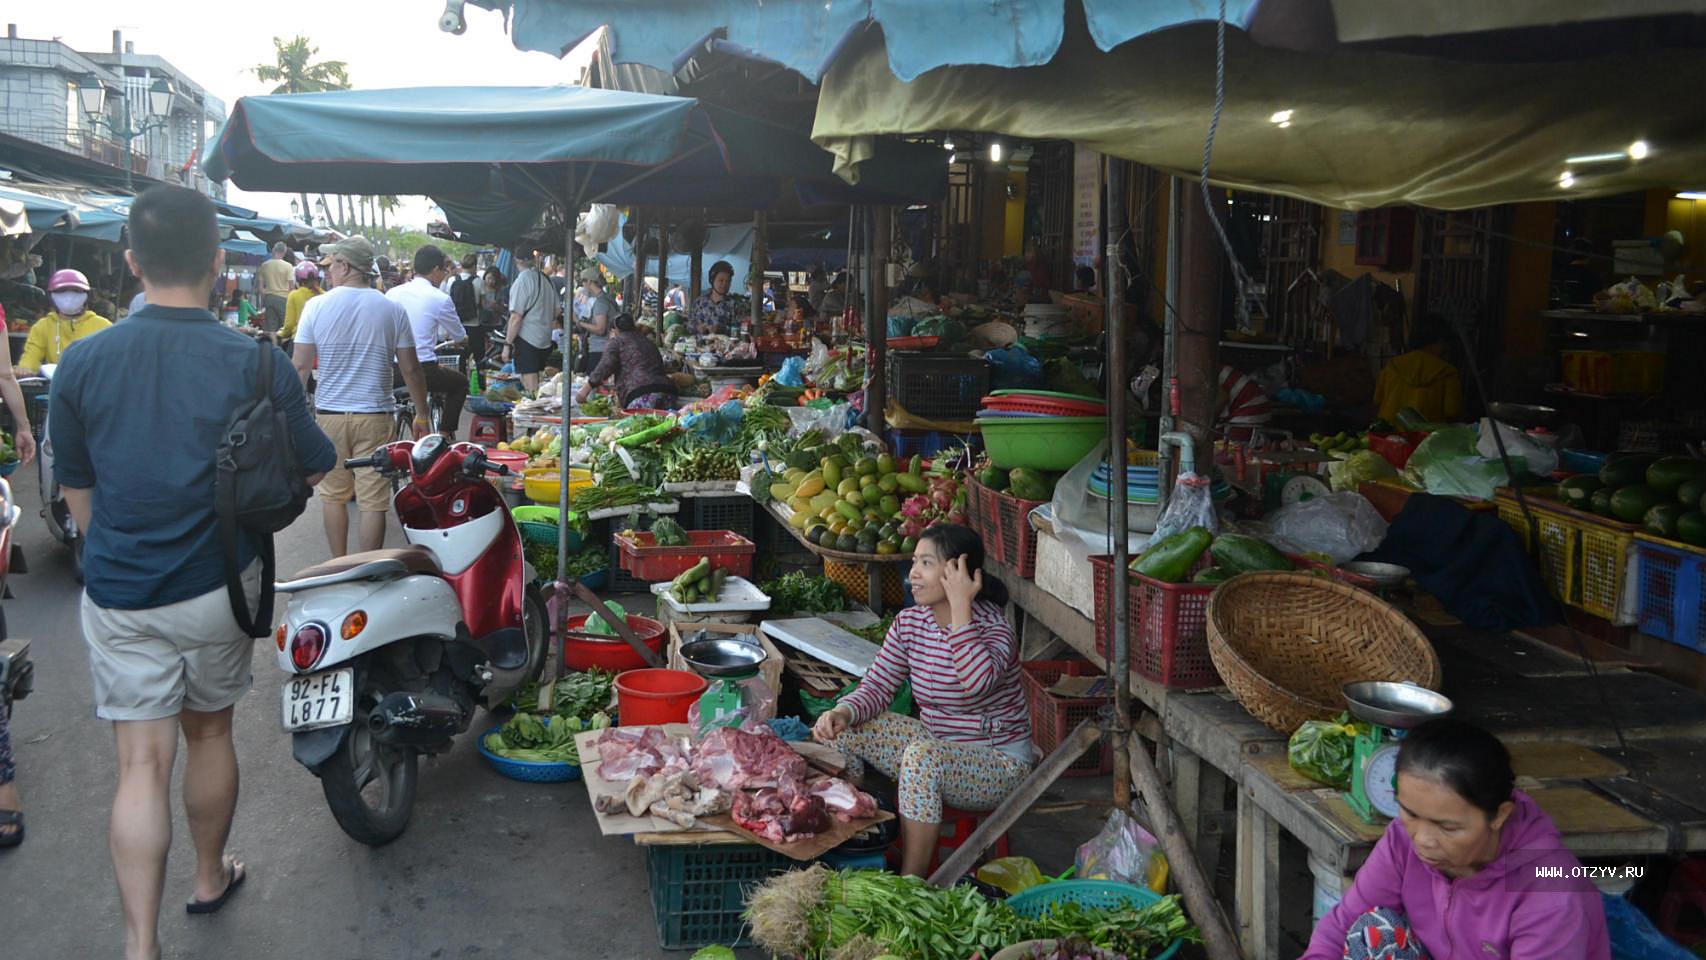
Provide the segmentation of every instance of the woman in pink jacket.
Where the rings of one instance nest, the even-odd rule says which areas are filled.
[[[1391,823],[1339,904],[1317,923],[1303,960],[1534,960],[1610,960],[1610,950],[1601,896],[1564,845],[1553,822],[1525,793],[1514,790],[1510,754],[1493,734],[1466,722],[1444,718],[1418,726],[1404,738],[1396,766],[1400,818]]]

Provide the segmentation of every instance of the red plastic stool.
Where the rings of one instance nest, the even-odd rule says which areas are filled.
[[[933,874],[940,865],[946,851],[950,852],[961,846],[989,813],[960,810],[944,805],[942,822],[936,851],[932,858],[928,873]],[[989,849],[993,859],[1010,856],[1009,838],[1004,832]]]
[[[1657,911],[1656,926],[1666,936],[1687,947],[1706,941],[1706,927],[1701,921],[1706,918],[1706,860],[1696,857],[1684,861],[1675,868]],[[1685,910],[1691,906],[1694,916],[1685,917]]]
[[[500,442],[507,442],[509,438],[507,417],[474,414],[471,419],[468,437],[471,442],[487,446],[493,446]]]

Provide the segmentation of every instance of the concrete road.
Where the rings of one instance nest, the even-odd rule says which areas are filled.
[[[188,917],[180,905],[190,895],[193,855],[178,796],[161,929],[165,957],[191,960],[286,957],[319,960],[402,958],[625,958],[670,955],[658,948],[642,853],[627,840],[600,838],[580,784],[532,785],[503,779],[486,767],[467,736],[448,754],[422,764],[417,808],[406,835],[386,848],[370,849],[346,838],[327,811],[318,781],[294,762],[279,723],[281,674],[270,641],[255,645],[253,689],[237,707],[235,731],[243,784],[230,847],[249,867],[248,883],[217,916]],[[32,572],[10,580],[16,597],[4,603],[11,634],[33,640],[36,693],[17,707],[12,732],[28,826],[27,843],[0,856],[0,959],[119,958],[123,942],[119,908],[106,841],[115,767],[110,725],[95,718],[69,553],[45,533],[33,467],[14,474],[14,491],[25,512],[18,534]],[[318,503],[277,540],[281,574],[326,557]]]

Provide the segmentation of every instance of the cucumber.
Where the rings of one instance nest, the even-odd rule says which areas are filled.
[[[1213,540],[1209,548],[1210,552],[1217,564],[1233,574],[1267,570],[1289,570],[1293,568],[1291,561],[1280,551],[1267,542],[1252,536],[1233,534],[1225,534]]]
[[[1193,527],[1152,544],[1129,566],[1132,571],[1162,582],[1178,583],[1184,581],[1190,570],[1210,546],[1213,537],[1204,527]]]

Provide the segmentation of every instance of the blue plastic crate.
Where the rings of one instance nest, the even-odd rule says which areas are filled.
[[[930,458],[946,449],[969,446],[975,454],[983,449],[982,436],[976,433],[962,435],[943,431],[889,429],[886,435],[891,453],[897,458],[910,457],[916,455]]]
[[[1639,631],[1697,651],[1706,652],[1706,550],[1665,542],[1639,534],[1634,538],[1638,557],[1637,580],[1637,623]]]
[[[666,949],[689,949],[715,944],[737,947],[751,946],[750,931],[743,916],[749,890],[772,876],[799,866],[790,858],[755,844],[717,844],[646,846],[648,878],[660,946]]]

